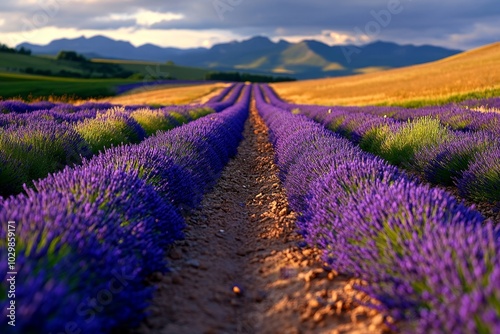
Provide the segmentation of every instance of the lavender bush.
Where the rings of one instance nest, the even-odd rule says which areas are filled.
[[[84,120],[84,121],[75,125],[74,128],[90,145],[94,154],[97,153],[107,147],[130,143],[138,143],[143,140],[146,136],[144,129],[122,109],[113,109],[104,113],[99,113],[96,118]]]
[[[500,147],[496,146],[495,148],[477,153],[474,160],[458,181],[458,187],[462,195],[480,201],[486,201],[500,205]]]
[[[250,89],[246,88],[240,101],[227,109],[177,128],[175,134],[161,133],[140,144],[111,149],[75,168],[68,168],[35,183],[35,189],[26,189],[26,193],[5,199],[0,197],[0,217],[2,221],[15,220],[18,224],[17,229],[16,268],[19,277],[16,283],[17,329],[24,333],[39,332],[65,332],[69,323],[73,329],[93,333],[121,332],[138,325],[145,315],[144,311],[151,298],[152,288],[143,283],[150,272],[167,270],[164,263],[166,247],[182,235],[183,221],[180,215],[184,199],[175,194],[183,184],[196,184],[199,176],[204,183],[197,191],[201,194],[213,184],[223,167],[222,163],[235,154],[248,113]],[[6,224],[0,224],[0,270],[0,303],[3,315],[0,321],[0,332],[8,329],[6,313],[7,298],[6,264]],[[191,146],[184,150],[167,150],[178,145],[177,139],[194,133],[200,137],[190,140]],[[156,143],[161,147],[150,147]]]
[[[26,182],[46,176],[47,174],[61,169],[67,165],[77,164],[81,162],[81,158],[91,154],[90,148],[83,138],[69,126],[51,121],[39,121],[37,122],[31,122],[27,125],[21,126],[11,126],[5,129],[0,129],[0,151],[3,153],[5,161],[5,170],[17,168],[20,177],[11,181],[4,179],[1,181],[9,184],[8,189],[2,188],[3,195],[19,191],[22,185],[20,182]]]
[[[479,112],[455,105],[440,107],[426,107],[418,109],[410,109],[391,107],[331,107],[289,104],[281,100],[269,86],[263,86],[261,90],[275,106],[291,112],[298,110],[304,115],[322,124],[327,128],[357,144],[364,150],[384,158],[389,162],[418,173],[426,180],[435,184],[459,187],[462,195],[476,202],[497,202],[495,175],[500,173],[500,168],[494,163],[490,163],[490,169],[467,174],[471,184],[482,184],[475,193],[472,185],[469,191],[462,180],[460,187],[458,184],[464,172],[476,161],[477,157],[499,147],[498,135],[500,131],[500,117],[498,113],[490,112]],[[491,196],[485,193],[491,191]]]
[[[380,301],[381,305],[375,307],[398,320],[397,330],[407,333],[496,333],[500,323],[500,287],[499,283],[500,263],[498,253],[500,246],[500,230],[489,223],[476,211],[463,205],[445,191],[424,185],[379,158],[364,152],[347,140],[335,135],[326,133],[324,128],[301,115],[291,114],[291,106],[285,110],[267,103],[260,88],[254,88],[257,107],[269,128],[271,141],[275,147],[276,159],[292,207],[299,212],[299,227],[308,242],[323,249],[324,259],[337,271],[350,273],[364,279],[368,285],[359,288]]]

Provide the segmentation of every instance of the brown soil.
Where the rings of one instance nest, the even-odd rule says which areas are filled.
[[[164,334],[233,333],[380,333],[387,331],[383,316],[374,311],[356,303],[355,298],[367,302],[367,297],[353,289],[353,284],[362,283],[323,268],[318,250],[298,247],[301,238],[295,231],[296,214],[289,209],[285,193],[276,175],[278,170],[273,161],[273,149],[268,140],[267,129],[254,108],[244,130],[244,139],[239,148],[239,153],[226,167],[218,183],[211,193],[206,195],[201,207],[187,218],[186,240],[178,242],[170,251],[169,259],[172,272],[156,278],[157,291],[150,310],[150,316],[136,332],[140,334],[160,333]]]

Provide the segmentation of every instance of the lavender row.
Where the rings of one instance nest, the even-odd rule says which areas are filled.
[[[7,113],[28,113],[40,110],[49,110],[60,111],[75,112],[90,109],[95,109],[99,110],[108,109],[114,107],[114,105],[109,103],[100,103],[88,102],[78,106],[70,104],[64,103],[56,103],[45,101],[36,102],[32,103],[26,103],[21,101],[13,100],[8,100],[6,101],[0,101],[0,113],[6,114]]]
[[[157,109],[153,107],[145,105],[123,105],[104,102],[87,102],[77,105],[66,103],[56,103],[47,101],[43,101],[31,103],[27,103],[16,100],[8,100],[4,101],[0,101],[0,126],[4,123],[5,115],[14,114],[27,114],[39,111],[46,113],[50,112],[61,117],[67,114],[71,114],[89,111],[97,112],[98,111],[103,111],[114,108],[125,108],[126,111],[133,111],[144,108]],[[214,103],[221,102],[232,91],[236,84],[232,84],[227,87],[219,94],[210,99],[208,103]],[[176,106],[168,106],[172,108]]]
[[[280,178],[285,186],[291,207],[300,214],[298,224],[308,244],[323,248],[325,261],[335,270],[362,278],[367,282],[367,286],[357,287],[380,301],[381,305],[373,306],[396,320],[395,330],[410,333],[492,333],[500,331],[500,257],[500,228],[488,222],[477,212],[463,205],[445,191],[424,185],[378,157],[364,152],[356,145],[302,115],[296,115],[265,102],[261,89],[254,88],[257,107],[269,128],[270,139],[275,148],[275,160],[280,170]]]
[[[218,112],[232,105],[237,102],[243,89],[245,85],[243,84],[235,84],[225,89],[215,98],[206,103],[206,106]]]
[[[458,104],[460,105],[469,108],[480,108],[493,109],[500,110],[500,97],[496,97],[494,98],[489,98],[473,100],[465,101]]]
[[[91,111],[95,112],[108,110],[114,108],[123,108],[126,112],[131,112],[136,110],[145,108],[154,110],[159,109],[173,109],[181,107],[176,105],[164,106],[138,105],[126,105],[106,103],[88,102],[79,105],[63,103],[39,102],[30,104],[15,100],[9,100],[0,102],[0,125],[15,117],[32,113],[37,112],[47,113],[57,115],[60,117]]]
[[[86,102],[80,105],[65,103],[58,103],[43,101],[31,103],[27,103],[16,100],[8,100],[4,101],[0,101],[0,124],[2,124],[3,114],[27,114],[38,111],[66,114],[70,114],[88,111],[101,111],[113,108],[124,108],[128,111],[132,111],[145,108],[158,109],[154,107],[146,105],[126,105],[114,104],[106,102]],[[216,96],[222,98],[225,96]]]
[[[321,107],[326,110],[331,110],[336,113],[346,115],[356,113],[363,114],[365,118],[370,115],[393,119],[397,121],[404,122],[413,120],[424,117],[429,117],[439,119],[444,126],[449,127],[454,130],[470,132],[481,131],[486,131],[498,136],[500,133],[500,113],[494,111],[500,108],[500,98],[493,98],[489,99],[465,101],[459,104],[452,104],[441,106],[433,106],[418,108],[387,107],[385,106],[339,106]],[[277,106],[286,110],[301,109],[306,108],[313,109],[319,107],[314,105],[307,105],[289,104],[283,101],[268,87],[264,87],[267,96],[272,104]]]
[[[26,125],[41,120],[45,120],[54,121],[58,123],[63,123],[74,124],[91,118],[95,118],[98,114],[103,114],[110,110],[119,110],[127,114],[131,115],[137,112],[146,110],[165,114],[170,113],[179,113],[183,114],[193,110],[205,108],[205,105],[185,105],[167,106],[156,108],[145,106],[117,106],[119,105],[108,108],[87,108],[77,111],[59,110],[51,109],[39,110],[28,113],[14,113],[0,114],[0,128],[5,128],[12,125]]]
[[[25,124],[34,119],[42,118],[54,120],[61,122],[77,122],[85,119],[94,117],[97,113],[116,108],[120,108],[127,112],[133,112],[142,109],[150,109],[154,110],[159,109],[163,111],[182,111],[183,107],[192,109],[205,107],[203,105],[183,106],[171,106],[155,107],[144,105],[117,105],[109,103],[87,102],[80,105],[76,105],[64,103],[56,103],[45,101],[30,103],[14,100],[8,100],[6,101],[0,101],[0,128],[12,124]],[[232,105],[236,100],[241,92],[243,84],[231,84],[215,96],[210,99],[207,103],[217,111],[222,110]],[[229,101],[222,101],[225,99]]]
[[[235,84],[233,83],[224,88],[219,94],[209,99],[210,100],[206,103],[215,103],[220,102],[226,98],[230,92],[234,89],[237,84]]]
[[[367,113],[357,112],[348,112],[332,108],[317,106],[303,106],[289,105],[279,99],[269,87],[263,88],[274,104],[292,111],[300,112],[322,124],[329,129],[351,140],[365,150],[380,156],[391,163],[419,173],[429,182],[446,186],[456,186],[463,196],[477,202],[490,202],[496,204],[500,204],[500,141],[498,135],[489,131],[463,132],[452,131],[441,124],[437,119],[425,117],[404,123]]]
[[[101,151],[106,147],[116,146],[125,143],[138,143],[147,137],[153,135],[158,131],[166,131],[211,113],[214,110],[202,105],[185,105],[183,106],[169,106],[155,109],[145,108],[116,107],[102,110],[98,109],[84,110],[72,113],[67,113],[62,111],[44,110],[27,113],[12,113],[0,115],[0,126],[5,125],[0,131],[0,195],[8,195],[20,192],[23,184],[45,176],[50,172],[58,171],[66,166],[80,163],[82,158],[87,158]],[[240,94],[242,86],[236,89],[232,86],[218,96],[220,101],[232,90],[228,100],[220,103],[211,103],[218,110],[222,110],[235,102]],[[104,103],[99,106],[109,106]]]
[[[329,108],[339,112],[352,113],[359,113],[368,114],[381,117],[392,118],[397,121],[404,122],[418,119],[424,117],[429,117],[439,119],[441,124],[454,130],[470,132],[481,131],[487,131],[496,134],[500,134],[500,114],[495,112],[484,112],[476,111],[467,107],[458,105],[448,105],[444,106],[431,106],[414,109],[394,107],[379,107],[375,106],[357,107],[331,107]]]
[[[386,115],[400,121],[414,120],[423,117],[432,117],[440,120],[442,124],[451,128],[451,129],[463,131],[487,131],[496,134],[500,134],[500,114],[493,112],[484,112],[476,111],[467,107],[456,105],[450,105],[446,106],[440,106],[424,107],[416,109],[408,109],[396,110],[390,113],[378,112],[371,112],[375,115],[381,116]]]
[[[23,333],[56,332],[108,333],[112,330],[126,330],[139,324],[145,315],[144,311],[152,296],[152,288],[145,285],[145,279],[153,272],[166,270],[165,249],[175,240],[183,237],[184,222],[181,213],[198,205],[204,192],[208,191],[219,176],[223,167],[236,152],[248,111],[250,91],[247,87],[242,101],[220,113],[211,115],[148,139],[139,145],[128,145],[107,150],[79,167],[66,169],[35,183],[35,189],[26,189],[26,194],[0,200],[0,221],[16,221],[16,330]],[[6,291],[7,255],[6,224],[0,226],[0,291]],[[2,312],[0,331],[8,333],[7,316],[7,294],[0,294],[0,307]]]
[[[127,111],[132,111],[144,108],[157,109],[161,107],[145,105],[129,105],[113,104],[105,102],[86,102],[80,105],[65,103],[54,103],[46,101],[31,103],[27,103],[16,100],[8,100],[6,101],[0,101],[0,119],[4,121],[5,115],[20,114],[18,115],[27,114],[40,111],[56,113],[57,114],[72,114],[87,111],[101,111],[113,108],[123,108]]]
[[[23,184],[45,176],[49,173],[60,170],[66,166],[70,166],[81,163],[83,158],[88,158],[107,147],[130,143],[138,143],[160,130],[165,131],[207,115],[213,111],[207,108],[201,108],[193,109],[187,107],[183,108],[151,110],[147,109],[140,109],[130,113],[122,109],[113,109],[105,111],[84,111],[84,118],[77,122],[63,121],[59,119],[48,117],[49,113],[37,112],[19,115],[19,118],[26,116],[30,120],[25,123],[12,124],[4,128],[0,128],[0,195],[8,195],[20,192]]]

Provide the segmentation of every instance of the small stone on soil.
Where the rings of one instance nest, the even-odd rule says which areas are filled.
[[[200,262],[198,260],[194,259],[189,259],[191,260],[186,261],[186,264],[192,266],[190,267],[199,268],[200,266]]]
[[[237,286],[233,286],[232,290],[234,294],[239,295],[243,294],[242,293],[242,290]]]
[[[177,260],[181,258],[182,257],[182,253],[176,248],[172,248],[169,253],[169,257],[174,260]]]

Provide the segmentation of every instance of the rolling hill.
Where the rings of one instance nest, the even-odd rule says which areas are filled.
[[[82,98],[94,98],[115,95],[118,86],[134,83],[146,83],[158,81],[160,76],[171,77],[181,80],[188,80],[197,81],[204,80],[208,70],[152,62],[138,61],[123,61],[103,59],[94,59],[83,67],[77,62],[57,59],[53,56],[33,56],[0,52],[0,99],[17,98],[27,99],[52,98],[66,100]],[[135,73],[143,76],[129,79],[113,77],[109,72],[105,73],[110,78],[103,78],[103,69],[115,68],[126,73]],[[79,78],[74,76],[80,75],[84,77],[89,74],[89,70],[93,70],[90,78]],[[72,73],[71,77],[64,77],[63,72]],[[30,73],[25,71],[30,68]]]
[[[327,105],[359,105],[382,104],[417,106],[427,104],[437,104],[477,97],[500,96],[500,41],[493,44],[452,56],[435,62],[381,72],[340,78],[309,80],[299,82],[274,84],[273,86],[280,95],[287,100],[299,103]]]
[[[201,69],[182,66],[170,65],[163,63],[143,61],[125,61],[106,59],[93,59],[92,64],[96,69],[97,74],[100,65],[118,65],[124,70],[142,74],[146,77],[168,76],[181,80],[203,80],[208,70]],[[6,72],[23,73],[27,67],[40,71],[50,71],[54,74],[63,71],[84,74],[85,71],[74,62],[54,59],[56,57],[47,55],[43,56],[32,56],[0,52],[0,72]]]
[[[96,36],[91,38],[64,39],[56,40],[45,46],[25,43],[18,45],[32,50],[34,54],[54,55],[63,50],[71,50],[93,58],[123,59],[162,62],[170,60],[180,65],[226,71],[234,70],[258,73],[286,74],[301,79],[331,77],[370,72],[381,70],[418,64],[433,61],[454,55],[461,51],[431,46],[400,45],[387,42],[376,42],[362,46],[330,46],[314,40],[307,40],[297,43],[292,43],[282,40],[274,42],[267,38],[259,36],[239,42],[237,41],[215,45],[208,49],[204,48],[186,49],[164,48],[150,44],[135,47],[131,43],[123,41],[117,41],[101,36]],[[351,55],[345,56],[352,51]]]

